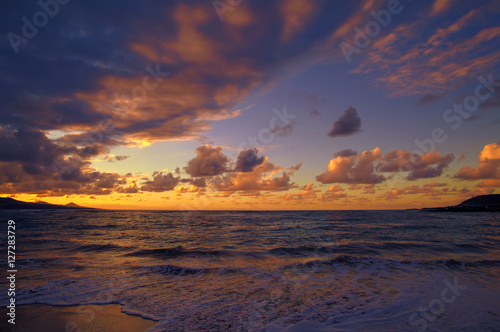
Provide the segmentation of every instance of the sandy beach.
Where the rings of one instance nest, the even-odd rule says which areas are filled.
[[[104,331],[128,331],[135,332],[144,331],[156,325],[155,321],[144,319],[138,316],[133,316],[121,312],[121,305],[116,304],[104,305],[80,306],[56,306],[37,304],[35,305],[26,305],[17,307],[15,325],[7,323],[6,315],[4,309],[1,310],[2,318],[0,325],[0,330],[5,331],[23,331],[56,332],[60,331],[69,332]]]

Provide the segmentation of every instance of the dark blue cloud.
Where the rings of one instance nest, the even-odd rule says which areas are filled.
[[[328,136],[333,137],[349,136],[359,132],[361,127],[361,119],[358,114],[356,108],[350,107],[345,110],[342,116],[335,121],[331,130],[328,134]]]

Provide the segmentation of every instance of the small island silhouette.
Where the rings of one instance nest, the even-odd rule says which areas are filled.
[[[500,194],[491,194],[489,195],[484,195],[476,196],[472,198],[466,200],[459,204],[455,206],[442,207],[430,208],[424,208],[421,210],[428,212],[500,212]]]
[[[70,203],[63,205],[52,204],[40,201],[38,202],[25,202],[16,200],[12,198],[0,198],[0,209],[20,210],[25,209],[33,210],[62,209],[77,209],[94,210],[94,208],[83,207],[78,205],[74,203]]]

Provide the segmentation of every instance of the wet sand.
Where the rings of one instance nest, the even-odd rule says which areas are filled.
[[[7,322],[8,317],[5,308],[1,308],[0,312],[2,319],[0,326],[0,331],[16,331],[59,332],[57,331],[72,332],[103,331],[129,331],[133,332],[144,331],[156,325],[157,322],[121,312],[121,305],[116,304],[104,305],[64,306],[56,306],[38,304],[34,305],[26,305],[16,307],[16,313],[15,326]]]

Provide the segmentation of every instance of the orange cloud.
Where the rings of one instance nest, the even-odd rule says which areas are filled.
[[[263,163],[257,166],[250,172],[235,172],[227,173],[221,176],[215,177],[212,181],[213,188],[218,191],[226,192],[249,191],[284,191],[296,187],[294,183],[291,181],[290,177],[281,167],[269,162],[267,156],[263,162]],[[275,175],[282,173],[279,177]]]
[[[455,176],[456,178],[466,180],[477,180],[481,179],[490,180],[481,184],[485,187],[498,183],[491,180],[500,180],[500,143],[492,143],[485,145],[478,158],[478,166],[475,168],[469,166],[465,166],[460,169]]]
[[[362,154],[348,157],[339,156],[331,160],[328,166],[327,171],[321,174],[316,177],[317,181],[324,183],[349,183],[358,184],[362,183],[366,184],[375,183],[379,183],[385,180],[385,176],[374,174],[375,169],[374,162],[381,158],[381,149],[377,147],[373,150],[364,151]]]
[[[444,156],[441,156],[439,151],[429,151],[422,155],[414,155],[413,153],[401,150],[392,150],[384,156],[382,163],[378,165],[378,170],[384,172],[390,172],[409,171],[407,179],[412,180],[423,178],[431,178],[436,177],[442,174],[445,168],[454,160],[454,154],[448,154]]]
[[[437,15],[445,11],[451,6],[452,0],[435,0],[434,4],[433,5],[431,14],[432,16]]]
[[[372,185],[386,181],[389,178],[379,173],[398,172],[408,172],[407,180],[414,180],[424,178],[433,178],[441,175],[455,157],[452,153],[441,157],[439,151],[434,151],[428,152],[422,155],[417,155],[401,150],[393,150],[383,156],[380,147],[373,150],[368,150],[358,155],[355,151],[349,150],[343,150],[335,154],[333,159],[331,159],[326,171],[316,177],[316,180],[322,183],[338,183],[361,184]],[[365,193],[373,193],[373,187],[365,187]],[[350,189],[361,189],[361,187],[354,186]]]
[[[213,148],[209,145],[202,145],[196,149],[197,156],[189,161],[187,166],[184,168],[187,174],[191,175],[193,177],[199,177],[219,175],[228,171],[227,165],[229,160],[222,152],[222,147]]]
[[[486,179],[488,180],[484,180],[477,185],[478,187],[485,188],[500,188],[500,179]]]
[[[459,192],[459,196],[465,198],[469,198],[474,197],[480,195],[486,195],[494,193],[496,191],[492,188],[486,188],[472,189],[464,188]]]
[[[290,0],[281,2],[282,19],[283,17],[284,22],[282,38],[283,41],[288,41],[292,36],[303,28],[310,20],[317,9],[317,5],[310,1],[304,0]]]
[[[173,173],[155,172],[154,171],[152,180],[147,180],[141,188],[141,190],[145,191],[158,192],[162,192],[172,190],[176,187],[179,182],[180,178],[178,177],[174,177]]]
[[[344,190],[340,185],[336,184],[328,188],[327,192],[331,193],[340,192],[344,191]]]
[[[363,74],[372,74],[376,85],[387,88],[392,96],[399,96],[435,93],[445,93],[474,78],[478,75],[492,69],[500,59],[498,44],[500,33],[500,27],[490,27],[479,29],[473,26],[474,35],[456,33],[466,28],[471,29],[472,24],[492,11],[499,11],[491,1],[465,14],[452,23],[444,26],[442,20],[438,22],[441,26],[430,34],[428,38],[422,41],[422,33],[415,33],[425,31],[424,26],[429,27],[429,22],[418,21],[402,24],[394,28],[392,33],[375,41],[371,50],[365,54],[360,65],[352,72]],[[449,3],[445,1],[435,1],[434,6],[436,13],[446,11],[449,7]]]
[[[288,200],[298,200],[302,201],[308,199],[316,199],[316,193],[322,191],[318,189],[314,189],[314,187],[313,183],[310,183],[303,187],[302,187],[300,192],[296,193],[288,194],[284,194],[280,196],[281,199]]]
[[[235,26],[243,27],[247,26],[253,22],[253,17],[252,13],[248,10],[243,7],[245,6],[239,6],[237,10],[230,14],[225,17],[225,22]]]
[[[456,190],[449,190],[449,188],[445,187],[448,184],[444,183],[431,182],[433,183],[428,183],[421,186],[415,185],[405,187],[401,188],[394,188],[391,190],[386,192],[378,197],[383,199],[390,200],[402,199],[404,195],[419,195],[431,197],[437,197],[451,195],[456,196]],[[434,189],[436,188],[442,188],[440,189]]]
[[[345,21],[336,29],[330,38],[330,42],[337,44],[341,39],[345,38],[348,34],[352,33],[354,28],[358,25],[363,22],[367,22],[373,19],[370,15],[370,10],[377,10],[383,5],[380,3],[376,4],[374,0],[366,0],[359,3],[359,7],[350,15],[346,17]]]
[[[328,192],[319,196],[319,200],[322,201],[328,201],[340,199],[349,197],[348,196],[348,194],[344,192],[336,192],[332,193]]]

